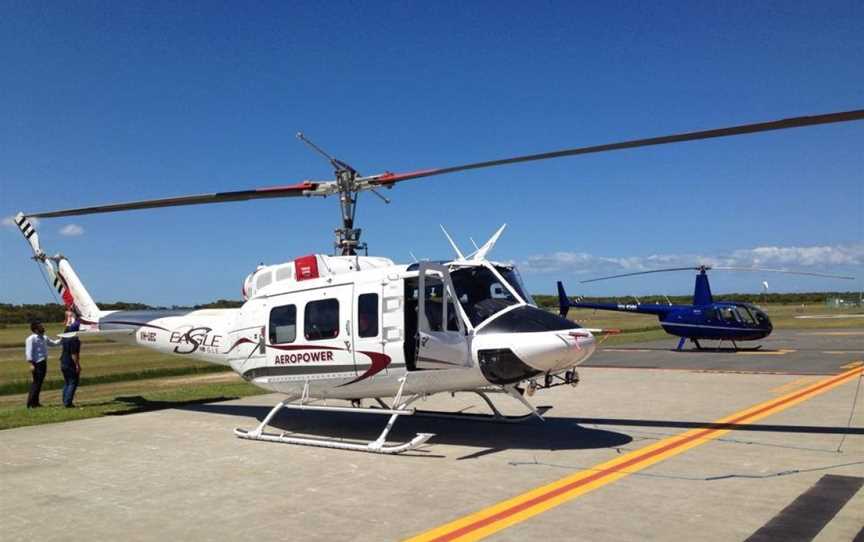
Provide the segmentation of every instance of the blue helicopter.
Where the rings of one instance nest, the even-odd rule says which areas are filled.
[[[719,340],[718,351],[723,341],[730,341],[734,350],[758,350],[762,345],[751,348],[739,348],[737,342],[759,340],[768,336],[774,329],[769,317],[764,311],[752,304],[740,302],[717,302],[713,299],[707,274],[708,270],[763,271],[854,280],[850,277],[775,269],[728,267],[703,266],[660,269],[616,275],[581,281],[583,283],[645,274],[676,271],[697,271],[692,305],[657,304],[637,303],[633,304],[611,303],[593,303],[569,300],[562,283],[558,281],[559,312],[565,318],[571,307],[657,315],[663,329],[669,334],[680,337],[676,350],[681,351],[689,338],[698,350],[703,350],[699,340]]]

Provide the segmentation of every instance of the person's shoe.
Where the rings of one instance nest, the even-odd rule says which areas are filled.
[[[71,404],[67,404],[63,406],[66,408],[77,408],[77,406],[73,404],[69,403]]]

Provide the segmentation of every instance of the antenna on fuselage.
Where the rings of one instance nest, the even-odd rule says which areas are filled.
[[[456,254],[458,260],[466,260],[463,254],[455,242],[444,227],[444,226],[439,224],[440,227]]]
[[[505,223],[494,233],[486,243],[475,252],[471,259],[475,261],[481,261],[485,259],[488,254],[492,249],[505,228],[506,228],[507,224]]]

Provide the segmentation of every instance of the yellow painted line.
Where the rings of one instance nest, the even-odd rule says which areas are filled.
[[[864,366],[864,361],[854,361],[839,367],[842,369],[853,369],[859,367]]]
[[[694,429],[658,442],[589,469],[577,472],[559,480],[534,489],[408,539],[409,542],[434,542],[479,540],[610,483],[719,437],[733,430],[735,425],[753,422],[782,411],[852,380],[864,373],[864,367],[859,367],[819,381],[801,390],[759,404],[717,420],[707,428]]]
[[[815,377],[811,376],[805,376],[792,381],[777,387],[771,389],[772,392],[777,393],[788,393],[795,389],[800,388],[812,382]]]
[[[793,349],[777,349],[779,350],[757,351],[739,351],[735,353],[738,355],[754,355],[758,356],[771,355],[783,355],[797,351]]]
[[[813,336],[857,336],[864,335],[864,331],[839,331],[835,332],[818,332],[798,333],[798,335]]]

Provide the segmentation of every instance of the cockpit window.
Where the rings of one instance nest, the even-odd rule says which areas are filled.
[[[503,277],[525,302],[531,305],[536,305],[533,299],[527,291],[518,270],[514,267],[495,266],[496,271]]]
[[[753,325],[756,323],[753,317],[747,307],[743,306],[739,306],[735,308],[742,322],[749,325]]]
[[[765,326],[770,322],[768,317],[766,313],[759,309],[755,307],[750,307],[749,309],[755,318],[757,322],[760,326]]]
[[[473,326],[477,326],[485,320],[508,306],[520,303],[510,291],[491,270],[486,267],[477,266],[458,269],[451,272],[451,278],[458,299]],[[516,285],[511,283],[514,289],[518,290]],[[502,269],[508,271],[504,268],[499,268],[500,273]]]

